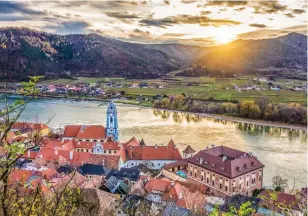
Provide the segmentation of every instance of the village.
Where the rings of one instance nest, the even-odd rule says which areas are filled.
[[[7,138],[8,143],[19,142],[24,144],[28,150],[20,157],[16,166],[9,176],[9,184],[24,183],[25,188],[41,187],[43,192],[47,193],[55,188],[61,188],[68,184],[72,187],[84,189],[95,189],[100,198],[99,202],[101,213],[111,207],[115,208],[116,215],[124,215],[132,199],[134,204],[134,208],[138,209],[138,203],[144,200],[149,203],[153,212],[162,213],[162,215],[190,215],[200,210],[205,211],[209,214],[217,209],[222,212],[226,210],[230,204],[241,203],[250,201],[257,215],[271,214],[276,215],[283,215],[286,209],[294,215],[301,215],[301,201],[307,199],[307,188],[299,189],[296,194],[283,191],[275,191],[276,188],[265,188],[263,182],[265,165],[251,152],[244,152],[239,149],[232,149],[227,146],[206,146],[203,150],[197,151],[187,144],[181,149],[172,139],[164,145],[153,145],[145,140],[134,137],[125,141],[120,141],[116,104],[110,101],[107,111],[107,117],[106,126],[100,125],[66,125],[62,133],[55,133],[46,124],[22,122],[17,122],[13,124]],[[32,141],[33,133],[41,138],[37,144]],[[274,191],[277,197],[274,203],[270,199]],[[1,153],[5,156],[5,148],[1,148]]]

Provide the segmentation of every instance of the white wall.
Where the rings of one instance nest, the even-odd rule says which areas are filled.
[[[130,160],[125,163],[120,163],[120,166],[118,167],[122,167],[131,168],[137,166],[140,164],[142,164],[146,165],[149,169],[160,170],[165,164],[169,164],[170,163],[175,162],[175,160]]]

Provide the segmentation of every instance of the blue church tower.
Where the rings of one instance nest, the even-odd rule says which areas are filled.
[[[116,105],[111,101],[109,104],[107,111],[106,131],[107,136],[112,136],[116,142],[117,140],[118,142],[118,125],[117,112]]]

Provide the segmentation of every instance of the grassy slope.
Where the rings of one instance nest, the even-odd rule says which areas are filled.
[[[42,84],[72,84],[84,82],[98,82],[100,81],[105,82],[112,81],[118,83],[126,84],[144,82],[155,84],[164,84],[169,87],[165,89],[135,88],[126,88],[114,89],[117,90],[124,90],[127,94],[136,96],[137,95],[146,95],[150,96],[161,93],[169,95],[174,95],[184,93],[197,99],[208,99],[211,97],[218,100],[252,100],[261,97],[267,97],[275,103],[283,102],[284,103],[297,102],[306,105],[307,103],[305,92],[296,92],[287,90],[275,91],[269,90],[253,91],[239,92],[231,88],[233,84],[241,85],[251,83],[249,76],[245,79],[240,80],[228,78],[208,78],[204,77],[198,78],[177,77],[171,80],[164,80],[160,79],[150,80],[129,80],[121,78],[87,78],[81,77],[76,80],[63,79],[43,81]],[[305,81],[293,80],[287,80],[294,82],[291,84],[286,83],[287,79],[277,79],[274,84],[284,87],[291,87],[294,85],[300,85]],[[187,86],[187,84],[192,82],[198,85],[191,86]],[[267,88],[266,84],[261,84],[262,87]],[[231,89],[224,89],[228,87]]]

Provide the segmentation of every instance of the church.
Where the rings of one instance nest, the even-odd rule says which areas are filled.
[[[106,128],[102,125],[69,125],[65,126],[64,133],[63,132],[62,142],[72,140],[76,142],[76,151],[83,152],[89,152],[95,154],[100,154],[115,155],[119,153],[120,148],[118,140],[119,139],[118,130],[118,123],[117,110],[116,105],[112,102],[110,102],[107,109],[106,122]]]

